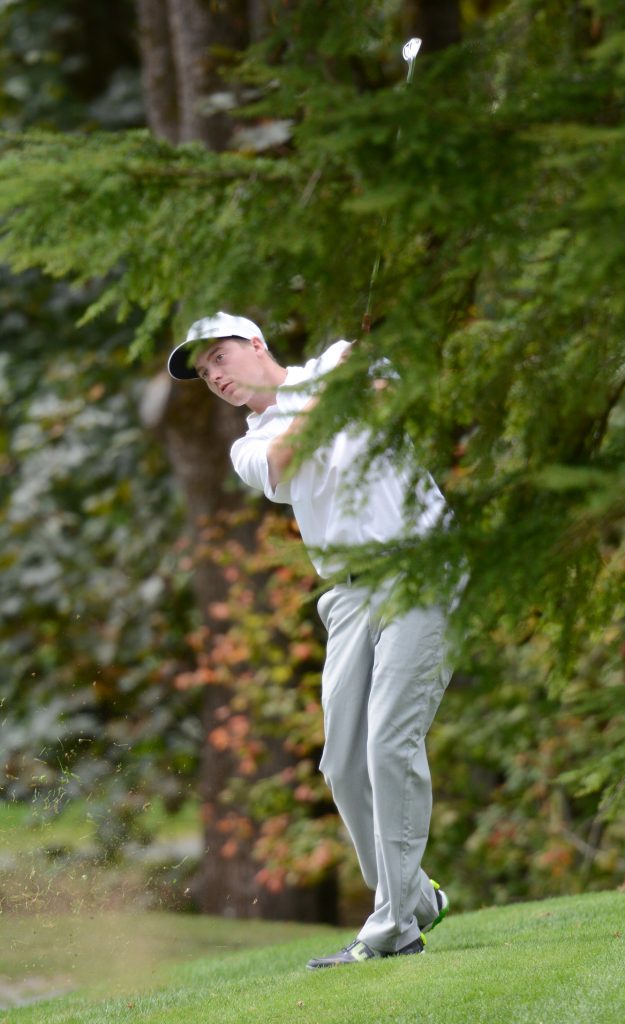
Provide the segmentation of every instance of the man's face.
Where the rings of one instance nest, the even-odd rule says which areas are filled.
[[[242,342],[232,339],[219,339],[197,357],[195,365],[198,374],[212,392],[234,406],[247,405],[254,394],[263,388],[262,366],[259,356],[260,350],[265,348],[258,338]]]

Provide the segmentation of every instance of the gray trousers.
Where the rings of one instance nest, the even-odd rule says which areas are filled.
[[[327,654],[322,679],[325,743],[320,768],[356,850],[364,880],[375,893],[374,910],[357,936],[380,951],[394,951],[418,938],[421,928],[436,918],[438,911],[432,885],[420,865],[428,838],[432,801],[431,780],[425,747],[426,736],[452,672],[445,660],[445,616],[438,607],[420,608],[387,622],[383,615],[384,595],[374,595],[353,584],[339,584],[320,598],[317,609],[328,632]]]

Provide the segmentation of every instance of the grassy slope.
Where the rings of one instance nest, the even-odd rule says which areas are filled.
[[[102,1002],[95,1001],[96,993],[71,996],[6,1013],[0,1020],[12,1024],[118,1024],[132,1021],[153,1024],[284,1024],[299,1020],[304,1024],[435,1024],[542,1024],[621,1024],[625,1017],[625,894],[612,892],[500,908],[452,917],[430,937],[426,956],[374,962],[331,971],[307,972],[303,966],[308,956],[330,951],[350,936],[319,931],[315,937],[295,938],[278,946],[210,956],[168,968],[153,979],[155,990]]]

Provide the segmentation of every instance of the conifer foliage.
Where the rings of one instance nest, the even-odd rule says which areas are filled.
[[[601,592],[612,606],[610,555],[619,542],[622,505],[618,483],[624,453],[621,420],[623,298],[615,284],[622,262],[623,94],[621,5],[607,1],[585,4],[515,2],[456,46],[424,61],[411,88],[372,87],[373,71],[392,55],[382,6],[298,4],[281,15],[274,34],[247,54],[238,72],[260,95],[241,110],[247,118],[280,118],[292,124],[290,143],[273,152],[210,153],[193,143],[175,149],[143,132],[68,136],[37,134],[5,139],[0,195],[4,226],[0,255],[18,269],[34,266],[81,283],[110,273],[110,281],[88,317],[113,304],[123,319],[137,306],[145,312],[132,354],[139,353],[179,305],[178,326],[204,310],[224,304],[256,309],[278,351],[284,322],[297,317],[315,346],[331,336],[357,336],[376,256],[382,257],[372,296],[375,327],[324,402],[313,441],[352,418],[371,426],[374,444],[435,469],[457,514],[456,527],[441,542],[452,561],[461,549],[473,574],[467,605],[486,623],[507,612],[518,618],[536,610],[572,638],[579,610],[592,611]],[[374,355],[387,355],[400,373],[376,404],[358,399],[365,367]],[[426,546],[384,553],[387,569],[432,567]]]

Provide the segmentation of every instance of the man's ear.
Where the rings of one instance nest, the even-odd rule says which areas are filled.
[[[249,339],[253,347],[256,352],[262,351],[266,351],[266,347],[263,343],[259,337],[255,336]]]

